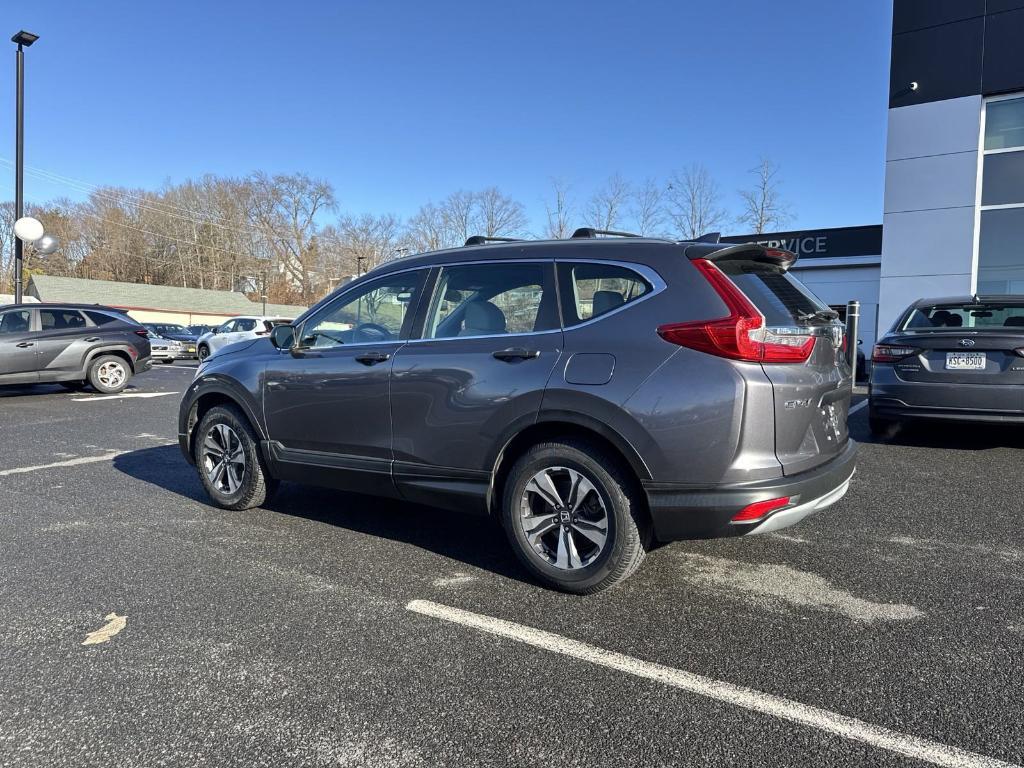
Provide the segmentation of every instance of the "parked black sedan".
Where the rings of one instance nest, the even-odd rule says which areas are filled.
[[[874,348],[869,389],[869,422],[873,434],[886,434],[897,423],[912,419],[922,419],[991,422],[1024,422],[1024,295],[969,296],[919,300],[905,310],[891,329]]]

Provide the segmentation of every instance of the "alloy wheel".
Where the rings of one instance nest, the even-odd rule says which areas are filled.
[[[111,388],[115,388],[121,386],[124,382],[126,378],[126,372],[123,364],[113,361],[107,361],[100,365],[97,371],[97,379],[104,387]]]
[[[245,452],[238,434],[228,424],[219,423],[212,425],[203,442],[201,456],[203,467],[210,485],[218,491],[229,496],[235,494],[241,486],[244,479],[246,468]]]
[[[563,570],[576,570],[591,565],[604,550],[609,534],[609,517],[604,500],[592,481],[575,469],[555,465],[539,471],[528,482],[520,502],[520,514],[518,520],[521,530],[533,551],[550,565]]]

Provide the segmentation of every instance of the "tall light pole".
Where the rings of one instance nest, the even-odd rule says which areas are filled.
[[[32,45],[39,37],[22,29],[10,39],[17,44],[16,61],[16,125],[15,192],[15,221],[23,217],[24,150],[24,48]],[[15,273],[15,303],[22,303],[23,242],[20,238],[14,237]]]

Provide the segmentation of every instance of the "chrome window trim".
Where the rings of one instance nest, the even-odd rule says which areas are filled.
[[[410,344],[426,342],[449,342],[464,339],[495,338],[520,338],[575,330],[603,320],[662,293],[668,286],[657,271],[646,265],[619,260],[584,258],[567,258],[547,256],[543,257],[504,259],[469,259],[461,261],[425,264],[392,271],[373,277],[374,280],[419,270],[442,269],[448,267],[486,264],[527,263],[550,263],[557,272],[557,265],[567,263],[606,264],[622,267],[636,272],[652,284],[652,290],[642,296],[611,311],[570,326],[565,326],[560,311],[559,316],[560,327],[548,330],[507,334],[492,334],[477,336],[461,336],[441,338],[411,337],[407,339],[373,343],[363,342],[342,345],[338,347],[372,346],[400,341]],[[432,305],[440,281],[435,279],[430,299]],[[334,298],[339,300],[357,286],[353,286]],[[557,273],[555,279],[555,291],[558,295]],[[300,328],[308,321],[307,317]],[[303,347],[298,349],[316,349]]]

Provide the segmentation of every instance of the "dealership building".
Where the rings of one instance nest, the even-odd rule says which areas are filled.
[[[867,347],[894,322],[901,310],[917,298],[972,294],[1024,293],[1024,0],[894,0],[883,220],[882,226],[730,237],[725,240],[769,242],[799,253],[798,276],[829,304],[837,307],[854,298],[862,303],[861,337]]]

